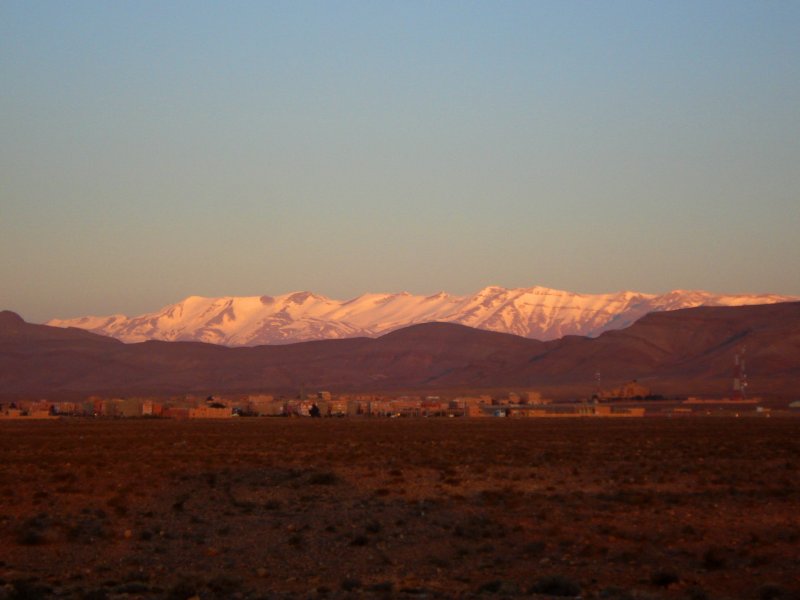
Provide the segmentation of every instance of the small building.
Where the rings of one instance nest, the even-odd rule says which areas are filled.
[[[527,401],[527,404],[533,405],[537,405],[550,404],[551,400],[543,398],[541,392],[535,391],[527,391],[524,395]]]
[[[99,404],[99,408],[96,412],[99,416],[110,417],[116,417],[119,413],[119,407],[122,400],[121,398],[114,398],[110,399],[102,399]]]
[[[509,409],[509,416],[520,417],[545,418],[560,417],[583,418],[629,418],[644,417],[645,409],[640,407],[628,407],[592,404],[576,404],[564,405],[552,404],[547,406],[529,407],[522,406]]]
[[[3,418],[10,419],[23,418],[23,412],[20,408],[14,407],[4,409],[0,415]]]
[[[465,417],[479,417],[490,416],[484,409],[485,406],[490,406],[492,403],[491,397],[484,395],[480,396],[464,397],[458,397],[451,402],[461,408]]]
[[[349,416],[371,415],[371,399],[350,399],[346,401],[347,406],[347,410],[346,414]]]
[[[483,409],[485,405],[481,404],[470,404],[465,406],[465,417],[486,417],[490,416],[490,412]]]
[[[216,419],[231,418],[233,413],[230,407],[201,406],[188,409],[188,418],[193,419]]]
[[[600,399],[643,399],[650,396],[651,392],[650,388],[640,384],[635,380],[633,380],[615,389],[601,391],[599,394]]]
[[[250,395],[247,400],[246,407],[248,412],[257,415],[267,415],[272,413],[272,406],[275,401],[273,396],[268,394],[260,394],[256,395]]]
[[[165,407],[162,412],[162,416],[167,418],[182,419],[188,419],[190,409],[182,407]]]
[[[129,398],[125,399],[121,399],[117,406],[117,415],[123,417],[137,417],[142,416],[143,412],[142,402],[134,398]]]
[[[26,418],[37,419],[48,419],[57,418],[56,414],[49,410],[45,410],[40,408],[36,408],[29,411]]]
[[[327,416],[334,416],[338,417],[348,415],[348,401],[344,399],[338,399],[327,402]]]

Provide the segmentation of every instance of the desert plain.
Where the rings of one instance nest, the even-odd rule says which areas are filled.
[[[212,421],[70,419],[0,422],[0,598],[342,598],[579,597],[588,598],[800,598],[800,418],[666,418],[637,419],[332,419],[246,418]]]

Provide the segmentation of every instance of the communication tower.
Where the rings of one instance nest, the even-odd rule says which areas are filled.
[[[602,391],[601,374],[599,370],[594,373],[595,386],[595,390],[592,399],[593,403],[598,403],[602,396]]]
[[[745,347],[742,347],[734,356],[734,370],[732,394],[732,399],[737,400],[746,400],[747,376],[745,366]]]

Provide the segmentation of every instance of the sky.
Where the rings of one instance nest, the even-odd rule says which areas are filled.
[[[275,295],[303,289],[343,300],[365,292],[472,293],[488,285],[519,287],[541,286],[586,293],[696,289],[728,293],[800,293],[800,2],[782,1],[509,2],[426,1],[114,2],[2,0],[0,4],[0,309],[14,310],[29,320],[154,311],[187,296]]]

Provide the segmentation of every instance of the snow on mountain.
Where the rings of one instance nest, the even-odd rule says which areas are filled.
[[[624,328],[649,312],[701,306],[733,306],[791,301],[799,298],[774,295],[723,295],[700,291],[675,290],[661,295],[646,294],[628,291],[608,294],[581,294],[538,287],[513,289],[491,286],[469,296],[455,296],[442,292],[429,296],[418,296],[407,293],[385,294],[368,293],[347,301],[336,300],[308,292],[297,292],[274,297],[266,296],[209,298],[192,296],[156,312],[129,318],[123,315],[50,320],[47,325],[81,328],[128,342],[138,342],[153,339],[171,341],[199,341],[234,346],[247,346],[363,336],[372,337],[414,324],[435,321],[458,323],[476,328],[509,333],[542,340],[556,339],[569,334],[595,336],[607,330]]]

